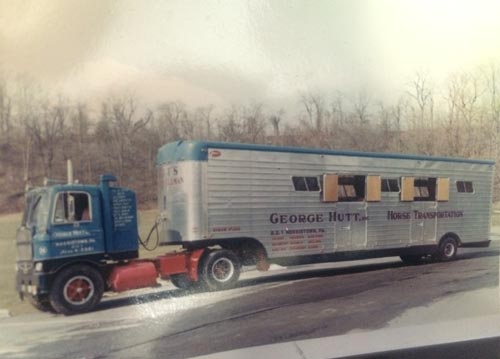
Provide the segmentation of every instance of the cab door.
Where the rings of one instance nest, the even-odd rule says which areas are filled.
[[[57,192],[54,200],[52,220],[49,232],[51,239],[51,258],[77,256],[104,253],[103,230],[100,215],[100,199],[97,193],[93,191],[79,190],[70,190]]]

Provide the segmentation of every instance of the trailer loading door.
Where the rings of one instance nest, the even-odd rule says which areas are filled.
[[[412,218],[410,236],[410,244],[414,245],[432,242],[435,242],[436,238],[437,219],[435,215],[430,217],[426,214],[435,212],[437,207],[437,202],[414,202],[412,205]]]
[[[334,225],[335,231],[334,250],[339,251],[355,249],[362,249],[366,248],[366,242],[367,220],[361,220],[361,218],[366,218],[367,208],[366,203],[338,203],[335,213],[336,221]]]
[[[414,200],[412,204],[410,240],[410,245],[415,245],[432,242],[435,242],[436,238],[437,218],[435,214],[437,209],[436,192],[436,187],[437,183],[436,178],[423,178],[414,180]]]
[[[367,204],[365,201],[365,176],[347,175],[332,176],[332,180],[337,180],[337,195],[335,199],[337,200],[335,207],[331,209],[331,215],[335,230],[334,250],[337,251],[366,248]]]

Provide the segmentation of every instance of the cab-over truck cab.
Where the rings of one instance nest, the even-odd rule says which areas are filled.
[[[138,257],[138,236],[135,193],[125,188],[110,187],[109,183],[117,180],[113,175],[102,175],[98,186],[73,184],[46,186],[29,191],[26,197],[26,206],[21,226],[17,234],[17,245],[18,251],[16,288],[21,297],[25,296],[37,307],[42,310],[53,309],[59,312],[85,311],[86,308],[93,308],[100,299],[107,285],[105,280],[114,263]]]

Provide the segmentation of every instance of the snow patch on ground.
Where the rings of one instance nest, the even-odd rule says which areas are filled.
[[[467,318],[490,315],[493,313],[500,314],[500,287],[493,288],[485,288],[468,292],[451,295],[445,298],[429,304],[428,306],[412,308],[406,311],[400,316],[395,318],[388,323],[388,327],[396,327],[414,325],[427,324],[431,322],[436,322],[448,320],[451,318]]]

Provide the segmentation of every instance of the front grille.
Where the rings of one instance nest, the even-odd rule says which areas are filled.
[[[25,262],[31,262],[33,257],[32,250],[32,246],[31,231],[23,227],[18,229],[16,238],[17,258],[18,266],[21,265],[25,267],[27,263]]]

